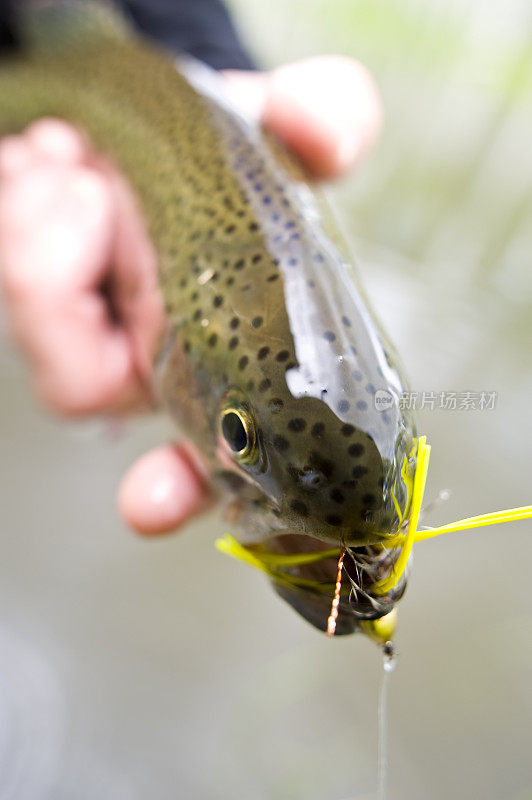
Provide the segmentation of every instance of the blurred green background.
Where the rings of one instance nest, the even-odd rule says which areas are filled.
[[[0,562],[0,796],[2,800],[186,799],[367,800],[375,795],[378,684],[382,673],[379,651],[364,638],[327,641],[285,607],[260,576],[214,551],[213,540],[225,527],[215,515],[197,522],[178,537],[146,542],[130,535],[118,520],[113,502],[118,481],[134,457],[172,434],[164,418],[131,420],[118,431],[101,422],[68,425],[48,418],[31,398],[25,368],[2,344],[0,412],[2,551]],[[326,51],[360,57],[374,73],[383,95],[387,120],[380,146],[358,174],[327,190],[350,241],[375,309],[397,345],[415,391],[498,391],[495,411],[422,411],[418,425],[434,447],[427,497],[447,487],[453,496],[426,521],[436,525],[462,516],[531,503],[532,383],[532,10],[525,0],[462,3],[413,0],[230,0],[239,24],[257,57],[267,66]],[[527,800],[532,797],[530,750],[532,639],[530,578],[532,524],[518,523],[418,544],[410,587],[400,608],[399,662],[390,685],[389,720],[390,796],[397,800],[468,798]]]

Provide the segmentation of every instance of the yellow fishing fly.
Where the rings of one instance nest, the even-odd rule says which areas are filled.
[[[405,509],[401,511],[394,497],[399,519],[398,529],[395,534],[385,536],[377,548],[384,552],[396,551],[397,555],[392,559],[390,567],[385,575],[370,586],[374,596],[384,596],[396,589],[407,568],[414,544],[443,534],[470,530],[475,528],[532,518],[532,505],[499,511],[466,518],[442,526],[418,528],[421,514],[431,449],[422,435],[414,444],[410,459],[404,459],[401,473],[407,490]],[[276,583],[332,596],[336,586],[332,583],[305,579],[290,573],[287,569],[321,561],[328,558],[340,559],[347,548],[334,547],[316,552],[303,552],[292,554],[281,554],[273,552],[263,545],[243,545],[230,535],[225,535],[215,541],[217,549],[264,572]],[[394,636],[396,621],[396,608],[392,609],[376,619],[360,620],[360,629],[380,644],[387,642]],[[414,458],[415,470],[410,469]]]

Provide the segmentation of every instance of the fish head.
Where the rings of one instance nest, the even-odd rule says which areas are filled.
[[[416,429],[407,409],[402,408],[402,386],[389,352],[384,350],[380,336],[361,344],[361,335],[353,335],[358,347],[341,340],[336,348],[330,336],[314,342],[314,352],[319,362],[310,366],[304,351],[298,357],[292,336],[288,345],[262,337],[248,350],[255,357],[252,372],[247,367],[245,379],[240,378],[236,369],[231,384],[221,396],[217,413],[217,456],[225,470],[237,474],[254,493],[241,518],[246,530],[262,531],[265,523],[264,511],[269,511],[270,525],[278,530],[301,533],[335,544],[361,545],[374,543],[397,531],[407,511],[408,495],[402,472],[411,457]],[[305,346],[308,352],[310,343],[307,335]]]
[[[357,545],[373,543],[396,531],[401,523],[402,510],[406,510],[407,494],[401,471],[412,450],[413,435],[403,415],[397,417],[395,425],[379,420],[387,435],[361,427],[359,419],[351,419],[345,406],[336,412],[327,398],[293,396],[285,382],[285,391],[266,398],[237,386],[232,387],[223,395],[219,412],[217,453],[220,463],[255,488],[254,504],[245,515],[245,527],[253,526],[253,516],[269,510],[276,519],[275,528],[304,534],[332,543]]]

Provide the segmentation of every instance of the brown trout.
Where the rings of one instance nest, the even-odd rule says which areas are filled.
[[[390,634],[367,622],[387,616],[406,587],[404,574],[386,594],[374,592],[375,582],[389,574],[399,551],[385,544],[408,520],[410,500],[404,471],[415,474],[415,428],[411,413],[400,405],[405,385],[394,352],[377,325],[360,290],[344,248],[331,227],[321,201],[292,156],[224,102],[216,76],[200,67],[179,69],[169,56],[134,35],[109,9],[98,3],[54,3],[21,12],[21,48],[0,64],[0,133],[14,132],[40,116],[57,116],[84,128],[95,146],[111,157],[127,177],[143,209],[158,256],[159,278],[166,311],[166,333],[155,366],[157,394],[176,422],[203,454],[218,493],[238,528],[238,541],[262,564],[278,564],[269,571],[277,592],[318,629],[326,630],[337,573],[337,548],[345,548],[343,570],[348,579],[338,595],[337,635],[362,629],[383,640]]]

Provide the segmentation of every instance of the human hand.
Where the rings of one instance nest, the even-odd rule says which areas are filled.
[[[57,120],[40,120],[18,136],[6,137],[0,144],[0,275],[11,336],[28,357],[37,392],[48,406],[62,414],[78,417],[146,408],[151,404],[151,364],[163,322],[162,302],[157,289],[156,256],[131,191],[112,163],[92,150],[89,142],[75,128]],[[255,114],[299,155],[313,174],[320,178],[335,177],[352,168],[373,142],[380,128],[380,107],[375,88],[364,67],[347,58],[320,57],[289,65],[268,74],[225,72],[228,95],[243,108]],[[192,447],[187,442],[156,448],[139,459],[126,474],[118,494],[121,516],[137,531],[148,534],[172,531],[209,504],[208,480]]]

